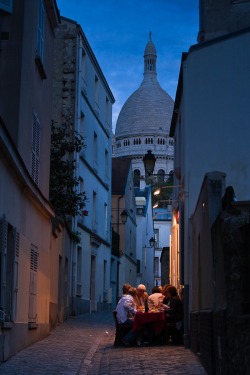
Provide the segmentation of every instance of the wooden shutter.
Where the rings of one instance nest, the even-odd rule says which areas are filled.
[[[7,239],[8,227],[8,223],[5,218],[5,216],[4,215],[0,221],[0,307],[4,312],[6,308],[6,269],[7,249]]]
[[[38,255],[37,248],[34,246],[31,247],[30,268],[30,277],[29,298],[29,322],[33,322],[36,321],[37,313],[36,301],[37,299],[37,279],[38,259]]]
[[[18,284],[19,264],[19,253],[20,249],[19,245],[20,241],[20,234],[15,229],[15,250],[14,263],[13,282],[13,303],[12,316],[12,320],[16,320],[17,304]]]
[[[40,163],[40,123],[38,117],[36,113],[33,113],[33,118],[32,139],[32,146],[31,167],[31,174],[32,178],[37,185],[39,184]]]

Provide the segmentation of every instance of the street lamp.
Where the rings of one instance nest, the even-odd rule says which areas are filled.
[[[155,165],[156,159],[154,155],[151,150],[148,150],[144,157],[143,158],[144,167],[145,169],[146,175],[150,176],[152,173],[154,169]]]
[[[122,223],[125,224],[127,223],[128,215],[127,211],[124,209],[121,214],[120,216],[121,218]]]
[[[170,174],[163,173],[159,173],[155,174],[153,173],[155,165],[156,160],[155,156],[152,152],[152,150],[148,150],[147,152],[148,153],[144,155],[143,160],[145,170],[145,174],[146,178],[149,177],[157,176],[158,178],[162,180],[162,182],[165,182],[165,176],[172,177],[173,177],[173,172],[169,173]],[[156,194],[158,193],[159,195],[159,189]]]
[[[152,236],[149,241],[150,247],[154,247],[155,241],[155,240]]]
[[[116,223],[112,222],[112,219],[111,221],[111,225],[113,226],[117,226],[117,227],[119,231],[119,225],[126,224],[128,219],[129,214],[128,213],[126,209],[123,209],[123,210],[120,215],[121,223],[118,216],[118,222]]]

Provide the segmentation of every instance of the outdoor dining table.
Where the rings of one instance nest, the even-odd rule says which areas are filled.
[[[150,324],[155,334],[157,335],[161,333],[165,326],[165,316],[164,311],[153,311],[145,312],[137,311],[135,315],[132,330],[133,332],[137,331],[142,331],[144,327],[144,325],[149,324]]]

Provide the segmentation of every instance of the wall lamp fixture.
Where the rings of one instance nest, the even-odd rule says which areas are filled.
[[[117,225],[126,224],[128,219],[129,214],[128,213],[126,209],[123,209],[123,210],[120,215],[121,222],[119,221],[119,217],[118,219],[118,223],[115,223],[111,221],[111,225]]]
[[[124,209],[121,213],[120,215],[122,223],[125,224],[127,223],[128,217],[129,216],[127,211]]]
[[[154,247],[155,241],[155,240],[152,236],[149,241],[150,247]]]
[[[149,241],[149,245],[151,245],[149,247],[145,246],[143,247],[146,249],[153,248],[156,241],[155,241],[154,237],[151,237]]]

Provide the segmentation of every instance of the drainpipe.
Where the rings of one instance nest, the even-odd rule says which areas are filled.
[[[183,167],[184,178],[185,182],[184,195],[184,204],[182,201],[182,212],[180,217],[182,230],[181,235],[182,244],[181,245],[181,249],[183,260],[183,268],[182,272],[183,276],[184,292],[184,344],[185,348],[190,348],[190,334],[189,330],[190,322],[190,284],[192,286],[192,281],[191,277],[192,273],[191,265],[192,259],[190,261],[190,249],[189,236],[190,222],[189,223],[190,212],[189,211],[190,201],[188,193],[190,191],[189,170],[187,165],[185,165],[186,171]],[[187,116],[187,94],[189,86],[189,83],[187,79],[188,65],[187,59],[182,63],[183,77],[183,90],[182,95],[183,107],[182,111],[183,113],[184,125],[188,121]],[[186,145],[189,135],[187,131],[185,126],[183,126],[184,130],[183,134],[184,140],[183,160],[188,160],[188,148]]]
[[[125,195],[121,195],[119,198],[118,196],[117,203],[118,201],[117,206],[117,232],[119,235],[120,231],[119,233],[120,216],[120,201],[124,196]]]
[[[79,94],[80,92],[80,81],[79,76],[80,72],[79,65],[79,59],[80,53],[79,55],[80,43],[80,35],[78,27],[76,30],[76,54],[75,77],[75,98],[74,115],[75,113],[74,122],[74,130],[79,131],[80,113],[80,102],[79,104],[80,98]],[[76,316],[77,314],[75,302],[76,283],[76,279],[75,270],[73,272],[74,264],[76,268],[76,251],[77,245],[71,242],[71,280],[72,286],[71,284],[72,302],[72,311]],[[72,218],[71,230],[77,231],[78,216],[74,217],[76,218]],[[77,173],[79,158],[75,150],[74,155],[74,159],[77,160],[76,166],[77,166],[75,173],[77,176]]]
[[[118,197],[117,202],[117,228],[118,228],[117,232],[119,236],[119,249],[120,247],[120,237],[119,228],[120,220],[119,222],[120,214],[120,200],[125,196],[123,195],[122,195]],[[116,285],[116,299],[118,302],[119,290],[119,272],[120,262],[117,261],[117,268]]]

